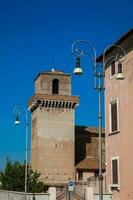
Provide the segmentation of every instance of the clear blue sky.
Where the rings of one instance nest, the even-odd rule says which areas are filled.
[[[13,160],[24,160],[25,156],[25,124],[24,119],[25,115],[21,115],[22,123],[19,127],[14,127],[14,120],[13,107],[17,105],[26,106],[28,99],[34,94],[34,79],[38,73],[53,68],[63,70],[67,73],[72,74],[74,63],[73,55],[70,48],[73,41],[80,39],[89,40],[95,44],[98,56],[103,51],[104,47],[114,42],[133,26],[133,0],[112,0],[108,1],[102,0],[52,0],[0,0],[0,89],[1,93],[0,104],[0,169],[4,166],[5,159],[8,157]],[[87,57],[86,57],[83,62],[85,74],[81,77],[72,77],[72,94],[80,96],[80,106],[76,112],[76,124],[92,126],[97,126],[97,95],[93,88],[93,84],[92,65]]]

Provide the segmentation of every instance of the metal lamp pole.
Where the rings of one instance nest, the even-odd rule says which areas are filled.
[[[27,200],[27,185],[28,171],[28,111],[25,107],[21,106],[16,106],[14,109],[14,114],[15,112],[16,116],[15,124],[18,125],[20,124],[19,116],[22,114],[22,109],[25,111],[26,119],[25,118],[26,122],[26,130],[25,145],[25,191],[24,189],[25,195],[25,200]]]
[[[120,60],[123,61],[122,59],[126,54],[125,52],[120,46],[116,45],[111,45],[106,47],[103,54],[103,58],[102,65],[98,64],[96,58],[96,49],[94,45],[89,41],[83,40],[77,40],[72,44],[71,49],[73,53],[76,60],[76,66],[73,72],[77,75],[84,73],[80,65],[80,57],[85,56],[87,55],[87,51],[84,49],[84,45],[86,45],[92,48],[94,55],[94,56],[92,59],[94,67],[93,69],[94,81],[94,89],[98,91],[98,123],[99,141],[98,151],[99,159],[99,200],[103,200],[103,175],[102,171],[103,167],[103,163],[102,146],[102,101],[102,93],[104,90],[105,89],[104,84],[105,71],[105,67],[109,60],[111,62],[115,60],[116,61]],[[115,55],[111,56],[106,59],[106,51],[112,46],[116,47],[119,49],[119,53],[118,53]]]

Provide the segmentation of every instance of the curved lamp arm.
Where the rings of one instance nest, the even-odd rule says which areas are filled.
[[[78,40],[74,42],[73,41],[71,48],[71,49],[73,53],[76,57],[80,57],[86,55],[86,51],[83,49],[77,48],[77,45],[84,44],[88,45],[89,46],[93,49],[94,55],[94,59],[96,62],[96,50],[94,45],[92,45],[94,44],[89,41],[83,40]]]
[[[82,47],[83,48],[79,48],[77,47],[81,45],[79,44],[84,44],[92,48],[94,54],[94,58],[92,58],[92,60],[94,63],[94,75],[96,72],[96,65],[97,67],[96,60],[96,49],[94,45],[90,41],[82,40],[78,40],[74,42],[73,41],[71,48],[73,55],[74,53],[75,58],[80,58],[82,56],[88,55],[87,54],[86,50]]]
[[[105,73],[105,68],[108,61],[118,61],[123,62],[126,58],[126,53],[124,49],[119,45],[113,44],[115,45],[109,45],[104,49],[103,54],[103,73]],[[106,52],[107,52],[109,48],[111,48],[112,47],[117,47],[118,50],[119,48],[119,52],[112,56],[109,56],[106,60]]]
[[[22,113],[22,111],[23,109],[26,115],[26,126],[28,123],[28,109],[24,108],[26,107],[20,105],[16,106],[13,108],[13,111],[16,115],[17,120]]]

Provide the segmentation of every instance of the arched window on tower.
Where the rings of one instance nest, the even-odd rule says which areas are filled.
[[[59,80],[58,79],[54,79],[52,82],[52,94],[59,94]]]

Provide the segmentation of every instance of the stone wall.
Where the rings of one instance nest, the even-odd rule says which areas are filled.
[[[25,194],[21,192],[9,191],[4,190],[0,190],[0,200],[25,200]],[[50,195],[49,193],[45,193],[35,194],[30,193],[28,194],[27,195],[27,200],[50,200]]]

